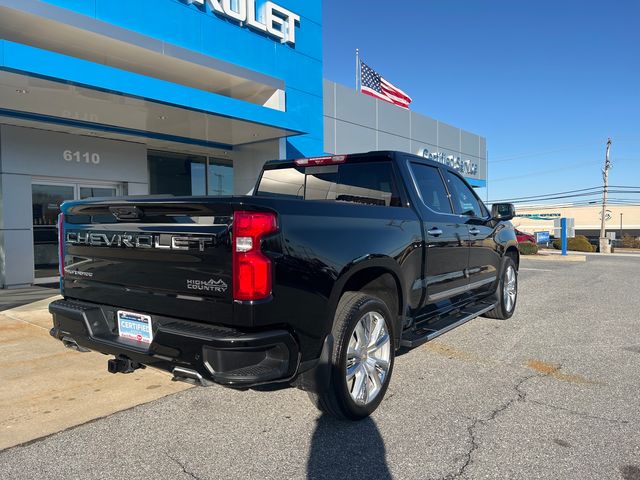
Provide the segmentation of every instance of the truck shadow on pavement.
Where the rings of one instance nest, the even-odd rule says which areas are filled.
[[[324,414],[318,419],[312,438],[309,457],[307,464],[307,478],[311,480],[325,479],[350,478],[391,479],[392,477],[386,462],[386,451],[383,439],[374,421],[369,417],[358,422],[340,421]]]

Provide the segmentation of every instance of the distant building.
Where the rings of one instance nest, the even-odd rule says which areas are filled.
[[[511,221],[517,229],[531,233],[542,231],[549,231],[553,235],[554,220],[563,217],[575,219],[575,230],[577,235],[582,235],[592,238],[598,238],[600,234],[602,206],[595,205],[572,207],[561,207],[542,205],[517,206],[516,211],[517,216]],[[640,205],[609,205],[606,211],[605,221],[606,233],[614,234],[617,239],[623,235],[640,236]]]

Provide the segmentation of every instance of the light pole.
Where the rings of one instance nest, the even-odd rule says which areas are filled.
[[[611,253],[610,245],[608,240],[605,236],[606,209],[608,189],[609,171],[611,167],[610,156],[610,148],[612,143],[611,138],[609,138],[606,147],[606,152],[605,163],[603,171],[603,196],[602,203],[601,226],[599,242],[600,246],[600,253]]]
[[[621,211],[620,216],[620,238],[622,241],[623,233],[623,214]]]

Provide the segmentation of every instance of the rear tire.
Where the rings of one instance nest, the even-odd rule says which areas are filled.
[[[512,258],[505,256],[503,260],[498,284],[496,292],[497,304],[495,308],[483,314],[482,316],[488,318],[504,320],[509,319],[513,314],[515,310],[517,301],[518,287],[517,269],[515,263]]]
[[[394,359],[393,325],[392,316],[386,304],[377,297],[357,292],[347,292],[342,296],[336,311],[332,333],[335,340],[331,354],[329,387],[326,391],[308,394],[312,401],[320,410],[336,418],[344,420],[360,420],[370,415],[380,404],[387,390],[393,369]]]

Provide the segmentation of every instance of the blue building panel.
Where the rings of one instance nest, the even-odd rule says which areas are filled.
[[[67,82],[154,101],[211,113],[230,118],[235,118],[289,130],[303,132],[297,128],[295,120],[302,116],[267,108],[228,97],[165,81],[56,53],[0,39],[1,62],[0,67],[5,70],[27,73],[36,76],[59,80]]]
[[[285,128],[304,133],[307,139],[289,140],[303,149],[302,153],[311,155],[323,151],[322,95],[322,0],[279,0],[274,2],[300,16],[295,45],[285,43],[212,12],[208,0],[204,6],[183,0],[42,0],[47,3],[73,11],[119,27],[276,78],[284,82],[286,95],[286,112],[280,112],[248,103],[219,96],[163,81],[63,56],[25,46],[25,57],[20,59],[13,55],[4,68],[18,68],[18,64],[27,72],[127,94],[139,96],[174,105],[188,107]],[[6,48],[11,52],[16,52],[19,46],[8,41]],[[258,10],[266,0],[256,0]]]

